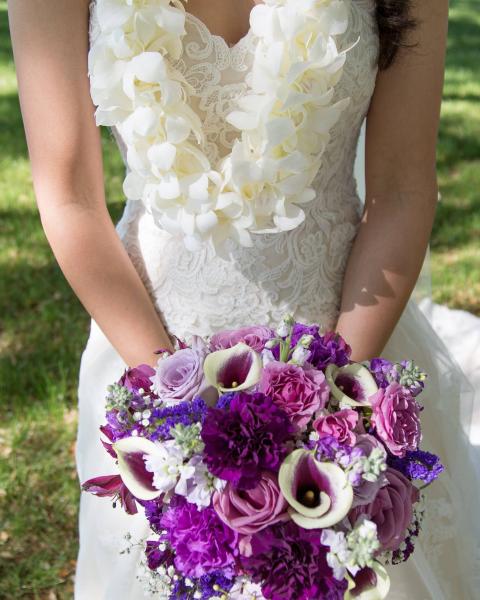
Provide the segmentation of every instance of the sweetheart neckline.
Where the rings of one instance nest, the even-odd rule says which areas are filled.
[[[230,45],[223,36],[219,34],[214,34],[210,29],[206,23],[201,19],[192,13],[185,10],[186,17],[192,20],[203,29],[207,33],[210,38],[218,40],[230,51],[235,51],[237,47],[241,47],[250,37],[253,34],[251,25],[249,20],[249,27],[246,33],[236,42]]]

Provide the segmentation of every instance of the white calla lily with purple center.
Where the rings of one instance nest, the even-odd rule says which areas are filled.
[[[229,392],[245,390],[254,386],[260,379],[263,365],[261,355],[244,343],[239,343],[231,348],[214,352],[208,355],[205,359],[203,366],[205,377],[207,381],[221,392]]]
[[[297,449],[287,456],[280,468],[279,475],[279,485],[283,495],[290,506],[289,513],[293,521],[302,528],[309,529],[319,529],[333,526],[345,518],[351,508],[353,500],[353,489],[349,482],[345,473],[340,467],[332,463],[318,462],[312,452],[304,449]]]
[[[117,441],[112,446],[117,455],[119,473],[123,482],[130,492],[137,498],[141,500],[152,500],[161,495],[162,491],[156,488],[153,483],[154,473],[146,469],[146,460],[150,456],[161,455],[161,447],[148,439],[141,437],[128,437]]]
[[[331,364],[326,368],[325,375],[331,390],[331,393],[338,402],[341,408],[350,407],[359,407],[371,405],[369,398],[378,391],[378,387],[373,376],[367,368],[359,363],[353,363],[342,367]]]
[[[380,563],[376,561],[371,568],[366,568],[359,571],[355,577],[347,576],[348,584],[348,589],[343,600],[383,600],[387,597],[390,590],[390,579],[386,570]]]

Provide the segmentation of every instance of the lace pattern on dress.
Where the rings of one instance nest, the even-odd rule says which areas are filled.
[[[253,248],[231,247],[232,253],[229,258],[220,257],[207,247],[194,254],[182,247],[182,241],[158,229],[141,204],[129,202],[118,229],[131,258],[155,301],[160,315],[169,331],[180,336],[187,333],[205,335],[217,330],[250,322],[277,323],[287,310],[302,319],[332,327],[338,315],[343,277],[349,252],[357,230],[361,210],[353,174],[353,167],[359,130],[368,108],[374,87],[377,67],[378,39],[374,14],[374,0],[356,0],[349,3],[350,26],[340,43],[345,47],[360,39],[354,49],[348,52],[343,74],[336,91],[338,98],[349,96],[352,100],[334,129],[319,172],[313,185],[318,196],[307,205],[305,222],[293,231],[277,234],[255,234]],[[225,116],[247,89],[246,80],[255,49],[255,36],[248,34],[231,48],[220,36],[212,35],[202,21],[187,12],[183,56],[175,63],[193,87],[192,106],[200,115],[206,131],[205,150],[212,161],[230,151],[235,134],[234,128],[225,122]]]

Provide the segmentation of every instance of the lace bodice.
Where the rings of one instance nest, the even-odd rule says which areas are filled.
[[[349,29],[340,39],[340,45],[346,48],[358,40],[356,46],[348,52],[343,74],[335,92],[338,98],[350,97],[350,103],[335,127],[313,186],[317,194],[316,198],[304,207],[306,215],[304,223],[292,231],[274,234],[255,234],[253,248],[244,248],[231,244],[231,254],[227,257],[218,256],[210,246],[193,253],[184,248],[182,241],[159,229],[140,202],[128,202],[117,229],[136,267],[153,297],[159,312],[168,330],[180,336],[190,333],[207,335],[216,330],[257,322],[277,323],[286,311],[293,313],[297,318],[331,327],[337,318],[345,266],[360,218],[360,207],[353,171],[358,135],[373,92],[377,68],[378,38],[374,13],[374,0],[347,0],[349,8]],[[230,151],[237,131],[224,120],[247,88],[246,82],[255,50],[255,37],[250,30],[238,43],[231,47],[220,37],[212,34],[201,20],[187,12],[183,54],[175,64],[192,86],[191,105],[201,118],[206,135],[203,149],[212,163]],[[95,15],[93,9],[90,30],[91,40],[96,36]],[[125,149],[117,130],[113,131],[125,160]]]

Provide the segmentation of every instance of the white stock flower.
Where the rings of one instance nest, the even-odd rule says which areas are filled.
[[[183,465],[184,457],[182,449],[178,446],[174,440],[169,440],[158,445],[158,450],[155,455],[145,455],[145,466],[147,471],[153,473],[153,486],[164,494],[175,488],[175,492],[181,495],[185,495],[182,491],[186,490],[187,480],[192,477],[195,471],[194,467],[187,465]]]

